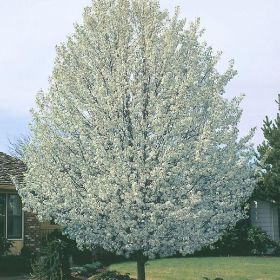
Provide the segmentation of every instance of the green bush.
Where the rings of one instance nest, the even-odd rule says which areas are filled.
[[[59,230],[54,230],[54,231],[48,234],[42,242],[44,246],[45,245],[50,242],[56,240],[60,240],[64,241],[66,247],[65,248],[70,256],[72,256],[73,263],[76,265],[81,266],[92,262],[92,253],[91,251],[87,249],[81,250],[77,248],[77,246],[76,242],[65,235]]]
[[[276,242],[273,253],[273,255],[278,256],[280,256],[280,241],[279,241],[277,242]]]
[[[12,245],[12,241],[10,241],[5,238],[0,238],[0,256],[6,255],[10,250],[10,248],[11,248],[13,244]]]
[[[36,258],[36,254],[37,256],[38,252],[35,252],[31,249],[25,246],[23,246],[22,250],[21,248],[20,256],[25,257],[23,258],[31,259],[29,260],[34,261]]]
[[[65,235],[62,234],[61,230],[57,230],[57,229],[51,232],[43,238],[41,242],[41,246],[44,247],[48,246],[51,242],[60,240],[61,241],[62,241],[64,245],[64,249],[68,251],[66,252],[72,253],[72,252],[76,246],[76,242],[75,241],[70,239]]]
[[[248,229],[248,241],[250,245],[249,248],[250,252],[254,255],[262,255],[267,253],[274,248],[276,244],[267,233],[262,230],[261,228],[252,226],[252,227]]]
[[[33,271],[30,279],[39,280],[37,279],[44,280],[69,280],[71,276],[70,272],[69,257],[68,250],[66,249],[67,245],[64,241],[60,240],[55,240],[46,244],[41,250],[41,255],[38,259],[33,266]]]
[[[131,280],[131,279],[128,274],[123,275],[115,271],[108,271],[101,273],[90,278],[88,279],[91,280]]]
[[[87,276],[88,272],[87,268],[86,268],[83,266],[78,266],[74,267],[71,267],[70,270],[72,273],[83,276]]]
[[[95,262],[91,264],[85,264],[84,266],[88,271],[90,273],[94,273],[99,269],[103,267],[102,263],[100,262]]]
[[[103,263],[104,265],[108,266],[114,263],[122,262],[127,260],[124,256],[120,256],[113,253],[105,250],[102,248],[97,248],[93,250],[93,257],[95,261],[99,261]]]
[[[102,263],[98,262],[95,262],[90,264],[86,264],[83,266],[73,267],[70,269],[72,273],[74,273],[83,276],[89,276],[94,274],[98,272],[99,269],[103,268],[103,267]]]
[[[260,228],[255,226],[250,225],[249,221],[242,221],[233,229],[224,234],[222,238],[218,241],[210,246],[203,249],[199,252],[195,255],[225,256],[231,255],[232,256],[237,256],[260,255],[267,254],[268,252],[272,252],[276,245],[275,241],[272,241],[270,236]]]
[[[7,256],[2,256],[0,260],[0,276],[14,276],[23,274],[27,274],[31,272],[31,264],[30,259],[26,258],[22,256],[15,256],[9,255]]]
[[[81,265],[82,265],[93,262],[92,261],[92,252],[90,250],[86,249],[81,250],[79,249],[75,246],[73,249],[71,253],[72,259],[74,264]]]

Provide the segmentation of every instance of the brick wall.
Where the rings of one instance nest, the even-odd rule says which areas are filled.
[[[24,215],[24,246],[25,246],[34,252],[38,252],[40,249],[40,224],[35,215],[31,213],[27,212],[25,212]]]

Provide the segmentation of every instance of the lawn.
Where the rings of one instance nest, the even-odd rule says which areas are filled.
[[[213,279],[219,276],[225,280],[280,280],[280,258],[272,257],[210,257],[208,258],[175,258],[150,261],[147,263],[146,270],[147,280],[202,280],[204,276]],[[114,264],[109,268],[124,273],[130,273],[132,277],[136,277],[136,263],[132,262],[125,262],[127,263]]]

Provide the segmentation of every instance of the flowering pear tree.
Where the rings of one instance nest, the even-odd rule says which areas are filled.
[[[94,0],[91,7],[85,9],[82,25],[76,25],[74,34],[68,38],[67,42],[57,47],[57,56],[47,92],[39,92],[37,96],[37,108],[32,111],[31,138],[25,149],[24,159],[28,168],[24,184],[17,187],[26,208],[36,213],[40,219],[55,219],[56,223],[64,226],[66,233],[81,245],[98,246],[117,254],[137,257],[138,280],[145,279],[145,261],[150,258],[192,253],[217,240],[226,228],[233,225],[244,216],[241,206],[252,193],[251,165],[252,147],[250,143],[251,134],[239,140],[237,127],[241,114],[239,107],[241,98],[227,99],[223,97],[225,86],[236,73],[231,62],[224,74],[215,70],[220,54],[213,52],[211,48],[201,41],[202,32],[197,21],[189,25],[178,17],[178,11],[172,16],[160,9],[158,0]]]

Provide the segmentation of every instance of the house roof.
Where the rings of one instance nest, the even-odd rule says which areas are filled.
[[[12,178],[12,177],[16,177],[18,181],[19,180],[22,181],[23,179],[23,174],[26,170],[26,167],[24,163],[20,160],[4,153],[0,152],[0,185],[13,185]]]

